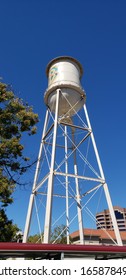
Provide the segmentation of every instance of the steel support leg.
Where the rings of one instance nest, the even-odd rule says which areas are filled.
[[[68,194],[68,176],[65,177],[66,183],[66,224],[67,240],[67,244],[69,244],[69,209]],[[67,175],[68,173],[68,158],[67,160],[68,152],[67,137],[67,126],[65,126],[65,171]]]
[[[123,246],[122,241],[119,230],[116,219],[112,203],[108,188],[107,184],[105,184],[107,183],[103,184],[103,186],[106,198],[108,205],[109,210],[112,220],[114,230],[118,245]],[[96,157],[99,168],[100,174],[103,180],[105,181],[104,173],[103,170],[100,159],[97,148],[95,140],[93,133],[94,132],[91,132],[91,138],[92,142]],[[86,105],[84,105],[84,110],[87,121],[88,126],[91,131],[92,131],[92,127],[91,126],[88,114],[86,107]]]
[[[53,189],[54,171],[55,158],[56,146],[57,129],[58,123],[58,117],[59,99],[60,89],[57,89],[56,105],[55,112],[54,128],[53,139],[52,147],[51,162],[50,173],[48,181],[48,189],[47,194],[46,211],[45,219],[44,234],[44,243],[49,243],[50,241],[51,228],[52,210],[52,203]]]
[[[45,118],[45,120],[42,136],[39,152],[38,157],[35,173],[33,185],[32,192],[30,196],[29,204],[27,214],[25,226],[23,239],[23,243],[26,243],[27,242],[28,234],[29,232],[31,219],[33,207],[34,201],[35,191],[38,177],[40,168],[41,156],[42,156],[43,144],[43,139],[45,135],[47,126],[48,118],[48,112],[49,114],[48,110],[47,110]]]
[[[83,224],[82,209],[80,195],[79,187],[78,176],[77,162],[76,159],[76,149],[74,152],[74,174],[76,175],[75,179],[76,191],[77,209],[78,215],[78,222],[79,228],[80,240],[80,244],[84,244],[84,239]],[[74,133],[73,129],[72,131],[73,147],[74,150],[75,148]]]

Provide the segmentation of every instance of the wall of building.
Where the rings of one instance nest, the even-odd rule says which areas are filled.
[[[96,214],[96,218],[97,222],[96,227],[97,225],[97,229],[103,228],[111,230],[113,230],[113,226],[110,214],[108,209],[106,210],[105,210],[101,212]],[[126,231],[126,208],[122,208],[118,206],[113,206],[118,226],[120,231]]]

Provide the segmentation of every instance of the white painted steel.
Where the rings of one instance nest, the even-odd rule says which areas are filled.
[[[48,72],[48,86],[49,88],[54,86],[54,85],[58,83],[58,86],[60,82],[61,83],[65,85],[68,83],[68,85],[71,81],[71,83],[81,87],[80,80],[82,70],[80,64],[79,65],[77,61],[74,60],[73,62],[72,58],[66,57],[66,58],[61,57],[52,63],[52,61]]]
[[[84,102],[84,98],[73,88],[68,88],[66,87],[62,88],[59,86],[62,90],[60,94],[59,109],[59,116],[60,116],[64,115],[65,117],[69,116],[70,117],[72,116],[83,107]],[[52,112],[55,112],[56,100],[56,90],[52,90],[49,95],[47,100],[47,104]]]
[[[106,182],[101,178],[102,179],[98,178],[95,178],[89,177],[78,175],[67,173],[69,174],[63,173],[65,172],[60,172],[54,171],[54,174],[57,175],[62,176],[66,176],[76,178],[77,177],[79,179],[85,180],[89,181],[100,182],[103,184]]]
[[[67,244],[71,243],[68,241],[70,241],[69,238],[69,203],[68,188],[69,184],[68,183],[68,176],[65,177],[66,189],[66,228]],[[67,126],[65,126],[65,171],[67,175],[68,173],[68,150],[67,135]]]
[[[56,149],[56,139],[57,133],[58,119],[58,115],[59,99],[59,95],[60,91],[61,90],[57,89],[57,96],[55,113],[54,128],[53,138],[52,151],[51,164],[50,169],[50,173],[48,181],[48,189],[47,196],[46,209],[45,218],[44,235],[44,243],[49,243],[50,239],[51,228],[52,210],[52,202],[53,188],[54,170],[55,155]]]
[[[106,197],[107,202],[108,204],[109,210],[111,217],[114,230],[115,234],[118,244],[118,245],[123,246],[122,240],[120,234],[117,222],[114,211],[110,195],[107,184],[105,183],[103,186]]]
[[[80,244],[84,244],[84,237],[83,228],[83,224],[82,209],[80,196],[79,187],[78,177],[75,177],[76,193],[77,206],[78,220],[79,233],[80,237]],[[74,172],[76,176],[78,172],[77,171],[77,164],[74,164]]]
[[[79,230],[80,240],[80,244],[84,244],[84,240],[83,225],[82,210],[80,195],[79,188],[79,184],[77,175],[78,173],[77,169],[77,165],[75,162],[74,166],[74,170],[76,177],[75,176],[76,191],[77,208],[78,216],[78,222]]]
[[[47,68],[48,83],[48,87],[45,93],[44,99],[46,104],[50,109],[53,112],[55,112],[56,100],[56,89],[61,87],[62,91],[61,93],[60,91],[59,108],[59,116],[63,115],[70,116],[74,115],[74,114],[82,108],[85,102],[86,96],[85,92],[81,86],[80,79],[82,75],[83,70],[81,65],[78,61],[73,58],[69,57],[58,57],[50,62]]]
[[[69,229],[71,222],[75,219],[69,220],[69,197],[68,193],[69,189],[68,177],[74,178],[75,181],[78,223],[80,235],[80,243],[83,244],[84,242],[83,229],[82,212],[81,199],[86,195],[98,189],[98,185],[89,190],[80,197],[79,182],[80,179],[85,181],[99,182],[103,187],[108,206],[112,220],[114,230],[118,245],[122,245],[122,242],[115,215],[107,184],[106,184],[103,170],[94,137],[85,103],[86,96],[84,91],[81,86],[80,81],[83,72],[81,64],[73,58],[69,57],[59,57],[50,62],[47,68],[48,84],[48,88],[45,93],[45,103],[50,110],[47,110],[39,153],[38,158],[32,191],[30,198],[25,227],[23,242],[27,241],[31,220],[32,211],[35,200],[35,195],[37,195],[39,189],[45,182],[48,178],[48,185],[47,194],[45,217],[44,234],[44,243],[50,243],[50,237],[52,213],[52,197],[57,195],[53,193],[53,184],[54,176],[64,176],[66,184],[66,192],[65,196],[66,200],[66,216],[67,238],[67,243],[69,243]],[[40,169],[40,163],[43,149],[46,142],[46,138],[52,129],[53,131],[53,140],[51,144],[52,146],[50,167],[48,172],[42,180],[38,184],[38,177]],[[88,137],[91,137],[92,143],[101,178],[95,171],[88,161],[78,149],[81,145]],[[56,148],[61,145],[56,146],[56,142],[58,131],[58,126],[60,126],[65,124],[65,132],[64,136],[65,140],[65,155],[63,160],[58,164],[58,168],[54,170],[55,156]],[[96,176],[96,178],[89,177],[81,175],[78,175],[78,168],[76,160],[76,153],[80,154],[81,158],[85,161],[87,165]],[[75,113],[81,109],[84,104],[84,111],[87,122],[87,125],[83,127],[78,126],[72,123],[71,118]],[[68,135],[67,125],[74,132],[75,128],[78,128],[82,130],[87,130],[88,133],[81,139],[79,143],[75,145],[74,136],[72,142]],[[68,160],[73,153],[74,159],[74,169],[73,173],[68,173]],[[47,132],[48,113],[53,116],[52,111],[55,115],[53,122]],[[68,140],[72,143],[73,147],[72,152],[68,153]],[[65,162],[65,171],[57,172],[57,171],[63,164]],[[85,205],[92,199],[90,198]],[[78,112],[76,116],[79,116]]]
[[[38,176],[40,168],[40,164],[41,158],[43,147],[43,140],[46,130],[48,119],[48,113],[49,113],[47,109],[46,113],[44,126],[42,135],[40,147],[38,157],[35,173],[33,185],[32,190],[32,192],[30,196],[29,204],[27,214],[25,226],[23,239],[23,243],[26,243],[27,242],[28,234],[29,232],[31,219],[33,207],[34,201],[35,192]]]
[[[82,209],[80,195],[79,187],[78,172],[77,164],[76,155],[75,144],[74,135],[74,131],[72,127],[72,135],[73,147],[74,155],[73,153],[74,159],[74,170],[75,178],[76,194],[77,205],[78,221],[79,230],[80,240],[80,244],[84,244],[84,239],[83,228],[83,224]]]
[[[108,187],[106,183],[104,183],[103,186],[107,202],[110,213],[112,220],[114,230],[118,245],[123,245],[119,230],[117,223],[117,222],[114,211],[111,199],[109,192]],[[105,181],[105,178],[101,162],[100,158],[96,144],[93,132],[91,134],[92,143],[94,148],[94,150],[96,157],[99,168],[100,173],[103,180]],[[92,129],[88,114],[87,109],[85,103],[84,106],[84,110],[88,125],[89,128],[92,132]]]

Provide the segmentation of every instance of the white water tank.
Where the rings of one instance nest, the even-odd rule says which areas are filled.
[[[73,115],[78,111],[81,109],[84,104],[86,99],[86,95],[85,92],[81,86],[80,80],[82,76],[83,72],[83,70],[81,64],[75,59],[71,57],[67,56],[62,56],[64,57],[59,57],[52,60],[47,66],[46,72],[48,79],[48,87],[46,91],[44,96],[44,100],[47,106],[49,107],[52,112],[55,112],[56,98],[57,89],[61,89],[60,93],[59,106],[59,116],[71,117]]]

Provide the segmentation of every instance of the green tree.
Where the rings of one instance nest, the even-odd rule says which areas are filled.
[[[32,164],[28,164],[29,158],[24,155],[24,147],[21,142],[22,136],[26,131],[30,136],[36,133],[36,126],[35,126],[38,121],[38,115],[34,113],[32,108],[28,104],[23,102],[23,100],[17,97],[11,87],[4,83],[0,82],[0,219],[5,221],[5,227],[7,226],[9,231],[9,226],[12,225],[12,221],[8,221],[5,212],[5,207],[9,204],[13,202],[12,194],[16,185],[19,184],[18,178],[29,169]],[[11,238],[11,232],[10,235]]]
[[[65,244],[67,243],[67,239],[66,234],[67,234],[66,230],[66,226],[64,225],[58,225],[60,226],[56,226],[53,231],[51,235],[51,243],[55,242],[56,243]]]
[[[42,240],[40,239],[43,239],[43,233],[41,238],[39,234],[34,234],[36,235],[30,236],[28,238],[28,243],[42,243]]]
[[[0,211],[0,242],[8,242],[13,240],[15,236],[17,231],[19,230],[17,226],[13,224],[12,220],[8,220],[7,216],[4,209],[1,208]]]
[[[66,226],[64,225],[58,225],[60,226],[56,226],[52,232],[51,235],[50,243],[62,244],[66,244],[67,243],[67,239],[66,234],[67,234],[66,230]],[[44,234],[43,233],[42,231],[41,238],[39,234],[36,234],[32,236],[29,236],[28,241],[30,243],[42,243]],[[71,237],[70,239],[70,244],[71,242]]]

